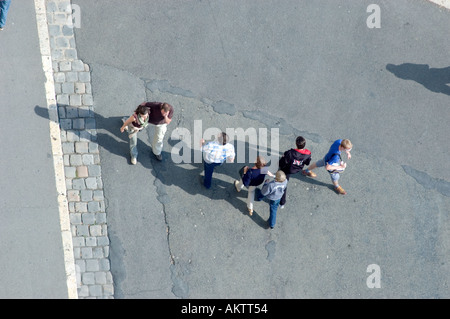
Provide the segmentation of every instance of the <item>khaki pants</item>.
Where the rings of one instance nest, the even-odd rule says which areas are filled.
[[[163,147],[163,142],[165,134],[167,130],[167,124],[157,124],[159,125],[155,125],[154,136],[153,135],[152,146],[152,150],[155,155],[160,155],[162,151]]]
[[[253,206],[254,202],[255,192],[256,186],[250,186],[246,189],[248,189],[247,206],[247,208],[253,210]],[[238,179],[237,187],[243,189],[244,186],[241,178],[239,181]]]

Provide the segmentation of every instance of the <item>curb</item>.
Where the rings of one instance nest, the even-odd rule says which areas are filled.
[[[94,117],[90,70],[88,66],[78,59],[73,27],[72,6],[70,0],[40,0],[45,2],[51,61],[54,83],[54,93],[56,97],[56,107],[59,120],[62,157],[66,190],[67,206],[70,222],[70,229],[76,273],[77,294],[79,299],[100,298],[110,299],[114,298],[114,291],[113,278],[110,270],[109,249],[109,243],[104,195],[95,118]]]

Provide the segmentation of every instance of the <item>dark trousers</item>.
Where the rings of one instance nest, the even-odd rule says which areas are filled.
[[[207,189],[211,188],[212,181],[212,177],[214,170],[215,166],[219,166],[223,163],[206,163],[204,160],[204,185]]]

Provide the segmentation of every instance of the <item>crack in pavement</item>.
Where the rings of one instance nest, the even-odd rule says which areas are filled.
[[[417,170],[407,165],[401,165],[406,174],[414,178],[418,184],[422,185],[426,189],[431,190],[435,190],[445,196],[450,197],[450,183],[444,180],[436,178],[431,177],[426,173],[422,171]]]

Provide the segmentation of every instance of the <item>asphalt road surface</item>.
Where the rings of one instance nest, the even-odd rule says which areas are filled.
[[[448,298],[450,263],[450,171],[445,167],[449,157],[450,46],[448,39],[450,12],[426,1],[377,1],[380,11],[380,28],[369,28],[367,7],[374,1],[227,0],[219,1],[132,0],[125,2],[117,0],[99,1],[77,0],[81,13],[81,26],[75,31],[79,57],[90,66],[101,157],[111,250],[111,270],[115,280],[115,298]],[[258,144],[246,141],[246,151],[260,145],[265,139],[258,128],[266,129],[274,158],[293,146],[297,135],[305,136],[314,161],[322,158],[334,140],[348,137],[354,145],[347,169],[340,179],[348,194],[344,196],[334,194],[327,171],[318,169],[316,180],[296,175],[290,179],[287,206],[279,212],[274,230],[265,229],[269,208],[267,202],[257,202],[252,218],[246,212],[246,190],[236,194],[233,184],[242,163],[228,164],[216,169],[212,190],[205,190],[198,181],[203,172],[201,163],[174,163],[171,151],[181,145],[174,135],[181,129],[191,133],[182,154],[194,158],[196,138],[214,126],[220,130],[257,128]],[[127,136],[119,131],[121,117],[129,115],[143,100],[167,102],[175,107],[175,115],[166,135],[162,162],[158,162],[151,153],[152,128],[140,133],[138,165],[130,165]],[[270,141],[279,129],[279,152]]]

